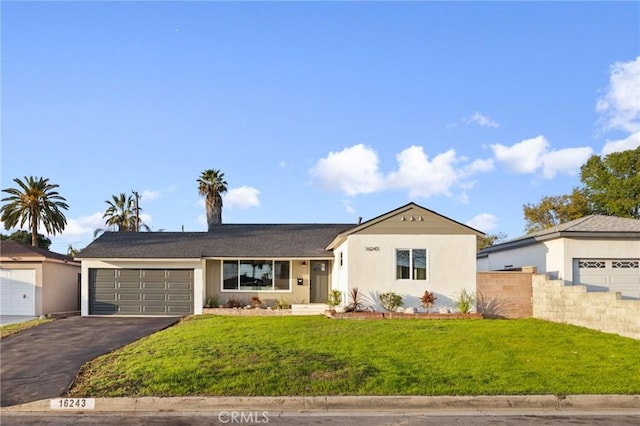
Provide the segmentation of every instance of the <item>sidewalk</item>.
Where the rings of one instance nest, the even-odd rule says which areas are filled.
[[[248,411],[262,410],[288,412],[334,412],[345,411],[390,412],[470,410],[480,411],[539,410],[551,411],[556,410],[585,411],[623,411],[640,415],[640,395],[585,395],[561,396],[548,395],[508,396],[339,396],[281,397],[181,397],[95,398],[95,409],[51,409],[49,399],[18,405],[3,407],[0,412],[41,412],[46,411],[69,412],[212,412],[225,410]]]

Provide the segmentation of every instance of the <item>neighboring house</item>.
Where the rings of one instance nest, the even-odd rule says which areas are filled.
[[[392,291],[402,295],[406,306],[419,307],[419,297],[428,289],[437,295],[439,305],[453,305],[453,300],[461,290],[475,291],[476,279],[475,251],[477,237],[483,233],[410,202],[409,204],[361,224],[220,224],[213,232],[105,233],[80,252],[77,258],[82,261],[82,315],[118,314],[123,315],[174,315],[201,314],[204,303],[213,298],[223,303],[234,297],[248,305],[252,297],[259,297],[265,304],[285,297],[290,303],[325,303],[330,289],[342,290],[344,302],[348,302],[348,291],[358,286],[366,304],[376,306],[378,292]]]
[[[52,252],[41,248],[6,240],[0,242],[0,315],[14,315],[37,316],[44,314],[75,311],[79,311],[79,286],[81,266],[79,262],[68,256]]]
[[[607,291],[620,292],[624,298],[633,298],[640,299],[640,220],[598,215],[591,215],[508,241],[485,248],[477,254],[478,271],[515,270],[523,266],[533,266],[537,268],[537,272],[545,274],[554,279],[562,279],[568,285],[579,284],[586,285],[588,291]]]

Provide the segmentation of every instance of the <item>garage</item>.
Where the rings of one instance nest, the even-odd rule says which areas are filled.
[[[186,315],[193,314],[194,274],[193,269],[97,269],[89,269],[89,310],[91,315]]]
[[[4,315],[36,316],[36,308],[35,304],[36,298],[36,274],[34,269],[8,269],[2,268],[0,271],[1,307],[0,312]]]
[[[640,299],[640,259],[574,259],[573,272],[573,283],[587,285],[587,291],[605,291],[620,292],[623,298],[636,299]]]

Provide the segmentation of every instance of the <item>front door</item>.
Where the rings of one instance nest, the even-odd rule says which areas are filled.
[[[329,277],[329,261],[311,261],[310,266],[311,266],[310,281],[310,303],[324,303],[328,300]]]

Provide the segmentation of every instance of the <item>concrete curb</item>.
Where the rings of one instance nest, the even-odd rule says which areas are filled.
[[[50,399],[8,407],[3,407],[0,412],[41,412],[45,411],[68,412],[186,412],[246,411],[317,412],[363,411],[370,412],[445,411],[457,410],[488,411],[528,410],[609,411],[629,411],[640,414],[640,395],[576,395],[562,396],[546,395],[512,396],[333,396],[283,397],[153,397],[127,398],[95,398],[95,409],[50,409]]]

